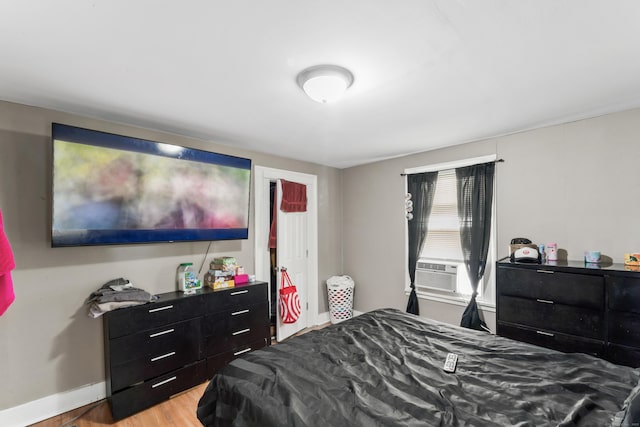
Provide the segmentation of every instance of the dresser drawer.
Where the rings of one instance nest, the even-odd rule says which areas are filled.
[[[143,332],[128,335],[113,339],[108,342],[109,348],[109,357],[111,365],[118,365],[133,360],[149,356],[160,354],[164,354],[171,351],[175,348],[183,348],[187,346],[192,342],[200,342],[202,317],[167,325],[160,328],[151,329]]]
[[[627,347],[622,345],[609,344],[606,349],[606,359],[614,363],[631,367],[636,368],[640,367],[640,348]]]
[[[233,360],[251,351],[264,347],[268,344],[265,339],[259,339],[261,340],[254,341],[242,346],[231,349],[222,353],[217,354],[211,357],[207,358],[206,367],[207,378],[212,378],[220,369]]]
[[[111,363],[110,375],[111,377],[111,387],[112,391],[116,391],[136,383],[162,374],[171,371],[200,359],[200,324],[196,323],[197,327],[188,331],[186,335],[181,337],[177,337],[175,341],[167,343],[167,346],[160,346],[149,353],[146,352],[138,357],[131,359],[119,364]]]
[[[206,364],[204,360],[199,362],[164,375],[114,394],[110,398],[112,413],[114,421],[122,419],[165,400],[171,396],[189,388],[193,387],[202,383],[206,380]]]
[[[497,269],[497,280],[499,284],[498,293],[504,295],[551,301],[555,303],[578,306],[598,310],[604,310],[604,278],[600,276],[572,273],[559,272],[542,268],[537,270],[521,268],[513,268],[501,266]]]
[[[497,322],[497,333],[501,336],[532,344],[565,352],[581,353],[590,354],[598,357],[602,357],[604,353],[604,341],[592,340],[545,330],[533,329],[515,325],[506,324],[503,322]]]
[[[268,303],[263,303],[241,309],[222,312],[205,316],[203,323],[203,334],[205,338],[204,351],[206,355],[211,355],[228,351],[230,349],[245,345],[256,340],[267,337],[269,333],[268,314]]]
[[[500,295],[498,298],[499,320],[506,322],[525,325],[533,328],[552,331],[600,340],[604,338],[605,325],[602,311],[592,310],[587,308],[577,307],[549,302],[548,300],[538,300]]]
[[[621,276],[608,276],[606,279],[607,284],[608,304],[609,308],[613,310],[633,312],[634,313],[640,314],[640,278]]]
[[[139,331],[157,328],[172,323],[200,316],[203,312],[203,298],[199,298],[194,295],[174,299],[162,298],[157,301],[150,303],[125,309],[116,310],[106,313],[104,321],[108,323],[108,337],[112,339]]]
[[[224,311],[204,316],[203,327],[203,334],[206,336],[221,336],[247,328],[255,328],[266,325],[268,318],[268,302],[249,306],[233,310]]]
[[[613,343],[631,347],[636,347],[640,348],[640,315],[633,313],[613,311],[610,311],[608,319],[609,325],[609,341]]]
[[[266,282],[258,284],[252,284],[239,286],[234,288],[216,291],[207,295],[205,309],[205,313],[218,312],[224,310],[230,310],[260,303],[268,301],[267,286]]]

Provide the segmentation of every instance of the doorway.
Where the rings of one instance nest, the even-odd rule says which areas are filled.
[[[302,173],[255,166],[255,225],[255,265],[256,279],[273,284],[269,296],[272,315],[277,339],[282,341],[300,330],[317,324],[318,300],[317,203],[317,176]],[[280,203],[272,198],[272,191],[280,179],[304,184],[307,188],[307,211],[303,213],[284,213],[277,209],[278,239],[277,247],[273,255],[277,259],[276,269],[272,269],[272,253],[268,245],[273,203]],[[287,268],[300,297],[302,312],[298,321],[293,324],[282,324],[277,314],[277,290],[280,284],[282,267]]]

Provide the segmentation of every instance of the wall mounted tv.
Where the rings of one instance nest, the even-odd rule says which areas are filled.
[[[53,151],[52,220],[52,247],[70,246],[243,239],[248,238],[251,160],[247,159],[168,144],[53,123],[52,128]]]

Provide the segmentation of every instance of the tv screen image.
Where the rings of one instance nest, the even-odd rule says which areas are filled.
[[[67,246],[208,240],[247,239],[248,233],[251,169],[251,160],[227,155],[53,123],[52,128],[53,149],[52,226],[52,246]]]

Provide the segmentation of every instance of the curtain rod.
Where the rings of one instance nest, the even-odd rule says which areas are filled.
[[[491,162],[495,163],[501,163],[505,161],[504,159],[498,159]],[[400,176],[406,176],[410,174],[402,173],[401,172]],[[492,163],[490,162],[482,162],[485,163]]]

